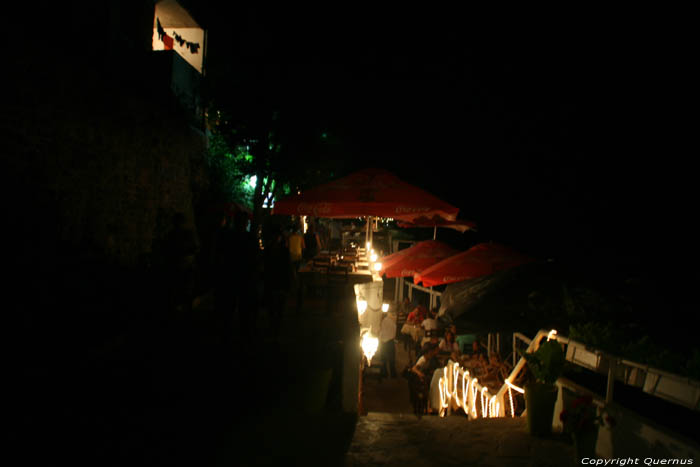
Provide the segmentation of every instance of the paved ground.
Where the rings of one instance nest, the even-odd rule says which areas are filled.
[[[441,418],[433,416],[425,416],[419,419],[412,414],[393,414],[372,412],[359,419],[351,446],[346,456],[345,467],[366,466],[447,466],[451,465],[470,466],[542,466],[573,466],[573,447],[563,437],[555,435],[546,439],[533,437],[527,433],[524,418],[504,418],[467,421],[466,417],[456,416]]]
[[[424,416],[419,419],[414,415],[409,401],[408,382],[402,377],[380,379],[372,375],[366,375],[364,383],[364,404],[369,415],[359,418],[352,443],[345,460],[345,467],[366,466],[447,466],[451,465],[472,466],[572,466],[573,447],[565,437],[555,435],[546,439],[535,438],[526,432],[525,419],[498,419],[469,421],[466,416],[458,415],[442,418],[435,416]],[[408,362],[408,356],[402,345],[396,345],[397,368],[400,372]]]

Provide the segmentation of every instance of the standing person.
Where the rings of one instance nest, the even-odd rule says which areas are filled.
[[[290,254],[285,244],[283,235],[279,227],[275,226],[272,230],[270,237],[270,244],[266,246],[264,253],[264,286],[266,306],[270,320],[273,333],[277,340],[279,337],[282,317],[285,309],[287,294],[290,284],[290,274],[291,270],[290,261]]]
[[[233,218],[233,225],[227,220],[223,220],[216,236],[215,246],[213,251],[215,268],[215,292],[217,307],[217,315],[223,327],[224,337],[229,340],[233,337],[234,317],[238,311],[241,330],[244,337],[249,337],[251,333],[250,327],[255,324],[257,315],[257,279],[258,247],[255,237],[251,233],[246,231],[247,215],[238,211]]]
[[[248,217],[245,213],[238,211],[234,217],[234,272],[237,302],[237,306],[242,334],[244,338],[250,338],[257,321],[258,303],[258,267],[260,250],[255,235],[247,230]]]
[[[437,344],[427,343],[421,356],[410,370],[412,376],[409,380],[409,389],[415,413],[418,415],[423,413],[424,409],[430,413],[433,411],[429,405],[428,401],[430,392],[430,388],[435,372],[440,367],[436,357],[438,352]]]
[[[316,233],[318,234],[320,245],[321,250],[329,250],[329,231],[323,219],[319,219],[316,225]]]
[[[215,303],[215,317],[214,326],[217,331],[222,331],[227,339],[232,328],[232,314],[235,307],[235,297],[231,285],[235,279],[233,273],[233,257],[234,249],[233,242],[232,221],[228,216],[223,215],[213,237],[210,262]]]
[[[392,312],[390,313],[386,313],[381,322],[380,327],[379,340],[380,338],[380,350],[382,361],[381,375],[384,377],[390,375],[392,379],[396,377],[395,346],[396,330],[396,315]]]
[[[307,231],[304,237],[305,250],[304,251],[304,259],[309,260],[315,257],[319,253],[321,249],[321,245],[319,237],[315,229],[314,223],[311,221],[309,223]]]
[[[173,218],[173,227],[164,241],[166,274],[168,278],[167,289],[171,307],[184,311],[190,311],[194,292],[195,272],[195,257],[198,247],[194,233],[191,229],[185,227],[185,216],[181,213],[176,213]]]
[[[291,228],[291,232],[287,240],[289,251],[289,256],[294,278],[295,279],[303,258],[303,252],[305,248],[304,236],[302,235],[300,227],[296,224]]]
[[[342,247],[342,237],[341,226],[339,221],[332,218],[329,222],[329,250],[340,250]]]
[[[305,248],[305,242],[299,224],[295,223],[292,227],[292,231],[287,240],[291,267],[292,280],[296,289],[297,301],[297,313],[301,312],[302,294],[303,292],[301,283],[299,280],[299,269],[301,265]]]

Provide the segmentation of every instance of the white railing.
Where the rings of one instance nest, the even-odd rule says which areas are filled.
[[[514,417],[513,391],[523,392],[523,389],[511,384],[525,365],[525,360],[521,357],[512,370],[505,383],[496,394],[491,394],[488,388],[480,384],[477,377],[471,375],[468,369],[460,369],[458,363],[451,362],[443,368],[443,375],[439,380],[440,400],[440,416],[445,416],[450,407],[462,408],[469,418],[486,418],[505,417],[510,411],[510,416]],[[521,339],[529,342],[527,352],[536,350],[541,340],[546,337],[552,337],[556,331],[547,331],[541,330],[532,341],[522,334],[517,335]],[[508,405],[506,405],[505,394],[508,393]],[[514,352],[516,352],[514,343]]]
[[[404,285],[408,288],[407,298],[412,301],[413,295],[413,290],[415,289],[426,293],[430,295],[429,308],[431,309],[437,306],[437,298],[442,296],[442,292],[436,291],[431,288],[420,286],[407,281],[403,277],[395,278],[396,282],[395,285],[394,298],[395,302],[399,303],[403,300],[404,294]]]
[[[524,391],[512,383],[526,364],[525,358],[521,357],[516,362],[517,348],[517,341],[520,340],[528,344],[526,352],[536,351],[543,339],[554,339],[566,346],[566,360],[572,363],[602,374],[607,374],[607,381],[605,403],[612,403],[615,380],[641,388],[644,392],[696,411],[700,410],[700,382],[634,362],[626,360],[596,349],[587,348],[584,344],[559,335],[554,331],[540,330],[532,340],[518,332],[513,334],[513,369],[502,386],[495,395],[491,395],[486,388],[480,385],[477,378],[471,376],[468,370],[459,368],[459,364],[452,362],[443,368],[444,373],[440,380],[441,413],[443,417],[454,400],[453,406],[461,407],[470,418],[478,418],[480,411],[483,417],[494,417],[515,416],[512,401],[513,391]],[[481,396],[481,411],[478,405],[477,394]]]

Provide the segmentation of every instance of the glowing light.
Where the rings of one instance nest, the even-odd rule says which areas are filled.
[[[440,417],[444,417],[451,406],[461,408],[469,419],[486,418],[508,417],[507,407],[510,406],[510,418],[516,417],[513,395],[514,390],[524,395],[524,389],[515,385],[510,381],[518,374],[514,371],[506,378],[503,385],[496,394],[491,394],[489,388],[481,385],[476,377],[472,377],[467,369],[461,368],[459,363],[450,360],[448,364],[442,368],[442,372],[438,381],[439,398],[440,398],[439,412]],[[548,340],[557,339],[557,331],[553,329],[547,334]],[[505,392],[508,392],[508,402],[505,401]],[[454,406],[449,404],[454,400]],[[532,344],[538,344],[534,340]]]
[[[524,394],[524,389],[514,385],[507,379],[506,378],[505,382],[508,387],[513,389],[523,394]]]
[[[371,359],[375,354],[377,350],[378,346],[378,338],[371,336],[369,332],[362,335],[361,345],[364,354],[367,359],[369,364],[371,365]]]
[[[376,253],[372,252],[370,256],[370,260],[371,262],[375,262],[377,261],[378,257]]]
[[[389,308],[389,304],[387,303],[383,303],[382,306],[382,312],[388,312]]]
[[[454,399],[457,406],[459,408],[458,389],[459,366],[459,363],[454,363],[453,366],[453,375],[452,373],[453,381],[453,387],[452,396]]]
[[[469,371],[464,371],[462,374],[462,407],[467,415],[469,414],[468,403],[468,397],[469,393],[468,389],[470,382],[470,375]]]
[[[382,267],[382,263],[374,263],[373,268],[376,272],[381,271]]]
[[[476,377],[472,379],[471,384],[471,397],[472,395],[471,402],[471,406],[473,418],[478,418],[478,414],[476,406],[476,401],[478,392],[477,385],[478,380]]]
[[[251,176],[248,183],[251,188],[255,188],[257,183],[257,177],[258,176],[255,175]]]
[[[490,399],[488,404],[489,406],[489,417],[492,418],[498,417],[500,412],[500,405],[497,401],[496,399],[496,395],[493,395]]]
[[[447,369],[445,366],[444,371],[444,376],[439,379],[439,384],[440,406],[440,416],[444,416],[442,409],[446,409],[448,406],[448,397],[446,393],[446,385],[447,387],[446,374]]]
[[[509,399],[510,400],[511,416],[513,418],[515,417],[514,406],[512,394],[512,389],[509,385],[508,389]]]
[[[357,300],[357,306],[359,315],[361,315],[366,311],[367,307],[367,301],[365,300]]]
[[[477,378],[472,378],[468,370],[460,367],[459,363],[451,362],[442,369],[442,374],[438,382],[439,397],[440,399],[439,416],[444,417],[447,413],[452,400],[457,407],[461,407],[465,414],[471,418],[479,418],[479,412],[478,405],[481,404],[481,417],[486,418],[506,417],[507,415],[502,407],[498,394],[491,394],[487,387],[479,385]],[[512,389],[522,390],[511,384],[507,386],[509,393],[511,409],[511,417],[514,417],[514,405],[512,401]]]

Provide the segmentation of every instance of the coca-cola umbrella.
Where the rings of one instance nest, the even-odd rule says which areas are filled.
[[[430,227],[434,228],[434,234],[433,239],[436,240],[437,227],[453,229],[463,233],[469,230],[476,230],[476,225],[474,222],[463,220],[448,220],[436,215],[431,217],[423,216],[416,219],[411,222],[400,221],[396,224],[402,228],[411,228]]]
[[[535,260],[506,246],[496,243],[482,243],[476,245],[468,250],[446,259],[414,275],[414,282],[417,284],[421,282],[427,287],[461,281],[491,274],[533,261]]]
[[[458,251],[446,244],[435,240],[428,240],[417,243],[413,246],[384,257],[381,261],[382,266],[380,273],[388,278],[403,277],[410,277],[432,265],[456,254]]]
[[[330,218],[350,218],[370,216],[393,218],[410,222],[420,217],[429,217],[437,215],[448,220],[455,220],[459,209],[441,200],[424,190],[403,181],[390,172],[380,169],[364,169],[338,179],[304,191],[300,194],[291,195],[276,201],[272,214],[301,215]]]

